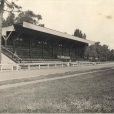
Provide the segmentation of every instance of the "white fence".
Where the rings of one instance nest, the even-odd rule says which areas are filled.
[[[22,68],[22,69],[26,69],[31,70],[34,66],[35,68],[36,69],[40,69],[44,67],[49,69],[50,67],[54,67],[52,68],[57,67],[69,67],[82,66],[97,65],[112,64],[114,64],[114,62],[59,62],[61,63],[55,62],[57,63],[27,63],[23,64],[25,63],[17,64],[0,64],[0,69],[1,71],[6,70],[17,71]]]
[[[43,67],[47,67],[49,69],[51,67],[58,67],[56,66],[62,67],[67,66],[67,63],[65,62],[59,62],[61,63],[55,62],[57,63],[33,63],[19,64],[23,69],[24,67],[27,68],[29,70],[32,68],[30,67],[34,67],[40,69]]]
[[[0,64],[0,71],[4,71],[3,70],[5,71],[10,70],[11,71],[15,71],[13,70],[18,71],[19,69],[19,65],[17,64]]]
[[[114,64],[114,62],[72,62],[71,61],[70,66],[76,67],[74,66],[82,66],[80,65],[84,66],[83,65],[87,66],[92,65],[99,65],[110,64]]]

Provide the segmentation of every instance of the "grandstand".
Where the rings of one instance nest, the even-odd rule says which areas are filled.
[[[2,28],[2,53],[17,63],[22,63],[26,62],[28,63],[33,62],[52,61],[67,61],[71,60],[74,61],[79,60],[83,60],[84,56],[84,51],[86,46],[88,46],[88,44],[95,44],[93,43],[95,42],[84,39],[73,36],[60,32],[50,29],[43,27],[42,27],[25,22],[17,24],[15,24],[11,26],[5,27]]]

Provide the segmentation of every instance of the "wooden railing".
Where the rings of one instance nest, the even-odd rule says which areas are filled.
[[[77,66],[79,66],[83,65],[87,66],[92,65],[99,65],[110,64],[114,64],[114,62],[71,62],[70,64],[69,62],[70,66],[74,66],[72,67]]]
[[[56,63],[52,62],[54,63],[30,63],[22,64],[24,63],[19,64],[23,70],[23,68],[30,70],[33,66],[34,67],[37,69],[40,69],[44,67],[49,69],[51,67],[71,67],[80,66],[84,66],[97,65],[111,64],[114,64],[114,62],[54,62]]]
[[[114,62],[54,62],[56,63],[52,62],[54,63],[27,63],[13,64],[0,64],[0,71],[7,70],[16,71],[14,70],[18,71],[20,69],[26,69],[30,70],[34,67],[36,69],[42,69],[44,67],[50,69],[48,68],[52,68],[56,67],[54,68],[59,67],[68,67],[83,66],[98,65],[113,64],[114,64]]]
[[[1,46],[2,52],[4,54],[8,57],[15,62],[17,62],[21,60],[22,59],[17,56],[13,54],[13,53],[3,46]]]
[[[42,68],[40,67],[48,67],[46,68],[54,67],[58,67],[56,66],[62,67],[67,66],[67,63],[63,62],[58,62],[54,63],[28,63],[24,64],[22,63],[18,65],[21,66],[22,69],[25,68],[29,70],[33,67],[40,69]]]
[[[18,71],[20,68],[21,67],[17,64],[0,64],[0,71],[8,71],[6,70],[14,71]]]

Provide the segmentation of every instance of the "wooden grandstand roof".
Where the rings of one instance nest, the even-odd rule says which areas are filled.
[[[25,22],[24,22],[21,24],[19,25],[22,26],[24,28],[26,28],[32,30],[46,33],[61,37],[73,40],[81,42],[90,44],[94,44],[95,42],[88,40],[80,38],[67,34],[57,31],[53,30],[48,28],[42,27],[35,25]],[[16,24],[13,26],[11,26],[2,28],[2,35],[6,35],[6,31],[15,31],[15,27],[14,27]]]

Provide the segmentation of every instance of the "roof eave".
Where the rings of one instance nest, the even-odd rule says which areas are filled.
[[[25,22],[23,22],[23,27],[26,28],[38,31],[50,34],[62,37],[67,38],[73,40],[75,40],[81,42],[90,44],[94,44],[95,42],[84,39],[73,36],[72,36],[68,34],[63,33],[58,31],[53,30],[48,28],[42,27],[35,25]]]

